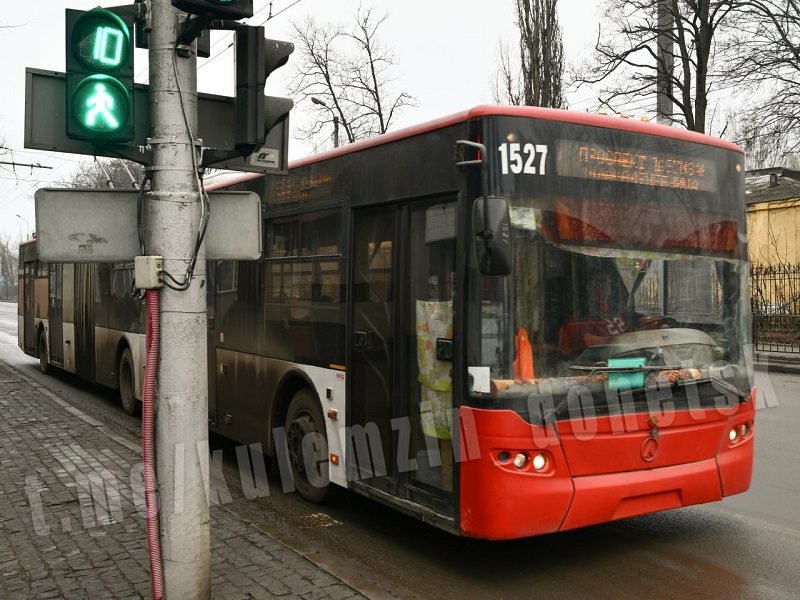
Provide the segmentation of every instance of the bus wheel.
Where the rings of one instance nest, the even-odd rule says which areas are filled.
[[[137,401],[135,395],[134,371],[132,355],[129,349],[125,348],[120,359],[118,374],[119,382],[119,391],[122,408],[125,413],[129,415],[135,414],[137,407]]]
[[[39,364],[40,370],[43,374],[49,374],[52,369],[49,363],[49,352],[48,352],[46,335],[44,329],[42,329],[39,336],[38,347]]]
[[[288,456],[295,488],[304,499],[315,503],[322,502],[328,495],[330,487],[329,476],[328,448],[325,432],[325,425],[321,407],[313,394],[307,389],[301,389],[293,397],[290,403],[285,422],[285,428],[288,451]]]

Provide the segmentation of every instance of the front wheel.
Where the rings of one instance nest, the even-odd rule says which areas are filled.
[[[302,389],[295,394],[290,402],[285,422],[285,428],[289,462],[295,488],[304,499],[318,504],[327,498],[330,491],[329,474],[328,449],[325,431],[325,424],[321,408],[315,396],[307,389]]]
[[[135,414],[137,407],[137,402],[135,394],[134,364],[130,350],[126,348],[121,355],[118,372],[119,388],[120,399],[123,411],[129,415]]]
[[[43,328],[39,334],[38,347],[39,365],[41,373],[48,374],[52,372],[52,368],[49,362],[49,355],[45,330]]]

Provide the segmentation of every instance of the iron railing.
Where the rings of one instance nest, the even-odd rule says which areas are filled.
[[[790,265],[786,264],[768,265],[750,264],[751,305],[753,317],[753,340],[756,351],[771,351],[789,353],[800,353],[800,264]]]

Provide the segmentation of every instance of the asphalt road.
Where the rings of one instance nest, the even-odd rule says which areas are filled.
[[[224,479],[232,498],[225,507],[301,552],[373,597],[432,598],[585,598],[677,598],[784,599],[800,597],[800,470],[797,465],[800,448],[800,376],[787,374],[758,374],[757,383],[764,393],[757,416],[755,473],[750,492],[712,504],[671,511],[563,533],[508,542],[487,542],[458,538],[353,494],[343,493],[327,506],[314,506],[281,491],[278,479],[270,479],[270,496],[247,501],[241,493],[233,443],[212,436],[211,448],[224,450]],[[16,342],[16,305],[0,303],[0,360],[9,362],[72,404],[132,439],[139,439],[140,420],[121,412],[115,394],[87,385],[68,375],[42,376],[38,371],[38,361],[21,353]]]

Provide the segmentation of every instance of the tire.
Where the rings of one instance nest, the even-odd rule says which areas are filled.
[[[135,396],[135,389],[134,364],[130,350],[126,348],[121,355],[118,372],[119,393],[121,405],[124,412],[129,415],[135,415],[138,403]]]
[[[288,459],[295,488],[301,497],[311,502],[318,503],[323,502],[329,495],[331,487],[329,480],[329,463],[327,439],[325,432],[325,422],[319,402],[311,391],[305,388],[295,393],[289,405],[285,422],[285,429],[288,452]],[[307,462],[312,462],[316,468],[310,473],[307,469]],[[314,452],[318,453],[316,457],[312,456]]]
[[[39,367],[42,374],[50,374],[52,371],[52,367],[49,363],[49,355],[45,330],[41,329],[39,336],[38,345]]]

